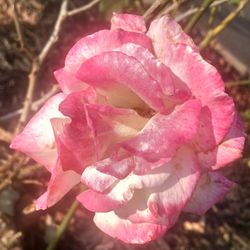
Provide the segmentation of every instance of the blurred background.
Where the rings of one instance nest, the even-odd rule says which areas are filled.
[[[232,96],[244,123],[247,134],[244,155],[242,159],[232,164],[232,168],[226,169],[226,175],[239,185],[224,200],[209,210],[205,216],[196,216],[183,213],[177,224],[163,237],[157,241],[142,246],[126,245],[105,235],[97,229],[92,221],[93,215],[83,208],[77,208],[66,230],[60,240],[56,249],[67,250],[93,249],[100,250],[136,249],[141,250],[218,250],[250,250],[250,77],[250,3],[246,0],[164,0],[96,0],[92,1],[74,0],[0,0],[0,250],[43,250],[54,237],[57,230],[73,200],[74,190],[55,206],[45,211],[33,211],[32,202],[45,191],[49,176],[43,167],[21,154],[14,154],[9,148],[9,143],[14,135],[32,115],[47,99],[58,91],[53,72],[63,66],[65,55],[75,42],[84,36],[103,28],[109,28],[109,21],[113,11],[144,15],[148,23],[155,18],[168,13],[178,21],[199,47],[204,58],[216,67],[224,79],[227,93]]]

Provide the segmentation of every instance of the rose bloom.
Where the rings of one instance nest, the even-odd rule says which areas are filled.
[[[228,193],[235,184],[221,174],[221,169],[241,156],[244,143],[244,132],[233,101],[224,91],[224,84],[218,71],[202,58],[196,46],[191,39],[174,20],[167,16],[154,20],[147,31],[143,17],[126,14],[114,14],[111,20],[111,30],[102,30],[82,38],[71,48],[65,59],[65,66],[54,73],[62,92],[52,97],[34,116],[19,135],[12,141],[11,148],[21,151],[46,167],[51,174],[47,190],[36,202],[36,209],[45,209],[55,204],[71,189],[80,182],[88,189],[76,197],[84,207],[91,211],[95,212],[94,221],[98,228],[107,234],[128,243],[144,243],[158,238],[175,224],[181,212],[188,212],[201,215]]]

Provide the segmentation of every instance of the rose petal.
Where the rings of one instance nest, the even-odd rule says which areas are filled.
[[[236,160],[242,156],[242,152],[244,148],[245,135],[243,125],[238,115],[236,115],[234,119],[234,121],[231,128],[229,132],[226,136],[223,142],[220,144],[214,149],[212,151],[204,152],[199,153],[199,161],[202,166],[211,170],[217,170]]]
[[[113,51],[115,52],[105,52],[86,61],[82,64],[77,74],[78,78],[87,83],[98,88],[105,90],[108,92],[114,88],[121,91],[119,97],[125,95],[128,100],[124,104],[122,107],[133,108],[143,105],[142,100],[154,109],[160,112],[166,111],[163,99],[164,98],[163,93],[158,83],[153,79],[150,76],[139,61],[120,52]],[[134,104],[130,102],[134,100]],[[131,106],[136,105],[138,106]]]
[[[133,223],[128,220],[119,218],[113,211],[108,213],[95,213],[94,221],[98,228],[107,234],[114,238],[117,238],[127,243],[142,244],[153,240],[163,235],[167,229],[167,227],[163,225],[154,224],[148,223]]]
[[[162,158],[172,158],[175,154],[177,149],[191,141],[197,131],[199,123],[200,105],[199,100],[190,100],[181,105],[176,107],[174,111],[168,115],[157,114],[152,118],[148,122],[138,135],[128,140],[121,143],[121,146],[130,152],[142,157],[149,161],[157,161]]]
[[[71,169],[80,173],[88,166],[109,156],[112,150],[114,145],[121,141],[129,138],[139,132],[147,121],[144,118],[139,116],[135,111],[131,110],[114,108],[106,105],[93,104],[91,103],[96,102],[96,96],[87,90],[80,92],[72,93],[60,104],[60,111],[71,118],[71,123],[65,125],[63,130],[59,133],[57,133],[57,142],[60,153],[60,157],[64,171]]]
[[[76,185],[80,182],[80,175],[75,172],[71,170],[67,171],[63,171],[61,170],[61,166],[58,166],[53,170],[52,175],[50,181],[49,180],[47,191],[41,196],[36,200],[36,209],[39,210],[41,209],[44,210],[52,206],[58,202],[67,193]],[[59,160],[57,164],[60,164]]]
[[[88,115],[85,107],[85,103],[91,99],[91,96],[88,96],[89,91],[84,91],[80,92],[76,92],[69,95],[67,97],[60,105],[60,109],[65,115],[69,116],[71,121],[63,125],[65,126],[60,125],[61,120],[52,120],[54,129],[55,130],[56,140],[59,155],[63,170],[73,170],[80,174],[81,174],[85,167],[93,162],[97,160],[97,156],[96,151],[97,151],[93,129],[89,124],[87,120]]]
[[[93,212],[107,212],[111,211],[115,208],[116,208],[122,204],[120,201],[113,199],[109,198],[109,196],[104,195],[100,193],[96,192],[92,190],[88,190],[84,192],[77,196],[78,201],[87,209]]]
[[[87,192],[80,194],[79,199],[83,206],[92,211],[99,212],[110,211],[123,205],[127,203],[133,196],[134,190],[134,186],[130,186],[131,182],[130,178],[126,178],[122,180],[118,180],[111,176],[105,175],[100,175],[100,172],[96,179],[96,183],[93,183],[93,176],[92,178],[83,174],[82,179],[87,185],[93,189]],[[105,188],[110,187],[107,191],[102,189],[102,193],[97,193],[96,190],[103,188],[107,189]],[[97,178],[101,176],[101,180]],[[91,199],[88,197],[92,195]],[[108,185],[113,185],[111,187]]]
[[[142,46],[149,49],[151,51],[153,51],[151,41],[147,36],[141,33],[133,32],[129,32],[122,30],[102,30],[91,35],[85,37],[80,40],[73,46],[69,52],[66,57],[65,63],[65,67],[68,71],[72,73],[76,73],[79,69],[82,63],[86,60],[94,56],[106,51],[110,51],[116,48],[121,46],[122,44],[131,42]]]
[[[163,92],[166,97],[164,101],[166,105],[171,106],[169,107],[176,105],[177,103],[181,103],[185,101],[191,97],[191,93],[186,84],[181,81],[178,77],[174,75],[172,71],[152,54],[149,50],[143,47],[136,44],[131,43],[127,43],[114,50],[119,51],[129,56],[133,57],[139,61],[150,75],[151,77],[157,81]]]
[[[202,104],[205,109],[201,118],[201,122],[204,126],[204,129],[201,128],[199,134],[199,140],[197,137],[197,142],[200,141],[198,146],[200,150],[210,150],[222,141],[225,136],[228,132],[233,120],[235,110],[233,102],[224,92],[224,84],[220,75],[215,68],[204,60],[197,51],[197,50],[190,38],[182,32],[181,27],[168,17],[163,17],[152,22],[147,35],[151,37],[156,54],[161,60],[166,65],[184,82],[186,83],[195,97],[201,100]],[[201,140],[204,138],[206,142],[211,137],[214,138],[207,143]],[[206,116],[210,116],[210,122],[209,120]],[[212,128],[213,133],[209,131]]]
[[[235,107],[233,101],[227,94],[223,93],[221,95],[211,99],[207,105],[203,107],[201,111],[200,122],[200,126],[197,134],[194,140],[196,145],[197,149],[201,151],[207,151],[212,149],[218,145],[224,138],[232,125],[233,120],[235,113]]]
[[[198,51],[197,47],[196,46],[192,40],[188,35],[184,33],[181,27],[174,19],[167,15],[163,16],[163,17],[156,19],[152,21],[148,30],[147,34],[152,40],[156,53],[159,58],[165,58],[167,61],[169,57],[169,52],[171,48],[170,45],[172,44],[176,44],[181,43],[191,47],[194,51]]]
[[[177,154],[174,160],[154,170],[143,176],[134,176],[133,181],[130,181],[130,186],[136,186],[134,187],[141,190],[139,191],[135,191],[132,199],[123,207],[115,210],[116,214],[128,219],[136,223],[148,222],[153,223],[160,223],[165,225],[169,228],[175,223],[180,213],[190,198],[195,188],[200,176],[200,171],[195,154],[189,148],[182,148]]]
[[[83,90],[87,88],[86,84],[85,84],[74,76],[72,73],[68,72],[65,68],[61,68],[61,69],[55,71],[54,74],[55,77],[58,82],[61,89],[65,94],[70,94],[71,92],[75,92]]]
[[[128,31],[145,33],[146,31],[146,27],[144,19],[142,16],[127,14],[123,14],[113,13],[113,15],[111,19],[111,30],[120,29]]]
[[[10,146],[11,148],[22,152],[26,154],[33,159],[39,163],[43,165],[50,171],[54,168],[56,162],[57,154],[55,146],[55,140],[53,130],[50,121],[51,118],[56,117],[65,117],[59,112],[58,108],[59,104],[65,99],[65,95],[61,93],[54,96],[48,100],[45,104],[33,117],[29,122],[21,133],[14,138]]]
[[[119,180],[115,177],[111,175],[104,173],[100,172],[96,167],[92,166],[91,167],[87,167],[82,174],[81,179],[82,183],[83,183],[88,187],[95,191],[100,192],[104,192]]]
[[[235,184],[226,178],[218,172],[208,172],[203,175],[198,184],[194,192],[192,197],[185,208],[184,211],[200,215],[202,215],[216,203],[222,199],[234,186]]]

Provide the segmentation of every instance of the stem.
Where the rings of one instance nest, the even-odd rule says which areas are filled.
[[[207,47],[212,40],[216,37],[228,26],[230,22],[234,20],[241,11],[246,5],[248,2],[248,0],[242,0],[236,9],[232,12],[217,26],[214,29],[210,30],[202,41],[199,46],[200,50],[201,50]]]
[[[175,18],[176,21],[179,22],[183,20],[192,15],[198,11],[198,8],[193,8],[189,10],[184,12],[185,13],[180,14],[177,16]],[[218,0],[216,1],[210,5],[210,8],[216,7],[224,4],[228,2],[230,0]]]
[[[245,86],[250,85],[250,79],[246,79],[248,80],[244,80],[233,82],[226,82],[225,85],[226,87],[230,87]]]
[[[85,11],[91,8],[95,5],[99,3],[99,2],[103,0],[92,0],[92,1],[85,5],[73,10],[69,11],[68,10],[67,16],[73,16]]]
[[[12,11],[15,27],[17,34],[21,49],[25,48],[24,47],[24,40],[22,31],[20,25],[17,14],[16,7],[14,0],[8,0],[9,3],[12,9]]]
[[[67,228],[70,222],[70,221],[74,214],[79,204],[79,203],[76,199],[72,204],[64,218],[62,222],[58,228],[55,236],[49,244],[46,250],[52,250],[56,249],[56,247],[59,241],[63,235]]]
[[[149,19],[156,10],[157,9],[158,9],[162,6],[168,3],[170,1],[168,0],[155,0],[153,3],[144,14],[143,17],[147,20]]]
[[[209,16],[208,23],[209,27],[211,27],[215,19],[216,14],[217,10],[217,7],[212,7],[210,10],[210,15]]]
[[[207,0],[203,1],[203,2],[201,6],[196,13],[190,20],[184,29],[185,32],[188,33],[192,30],[192,29],[202,16],[209,7],[214,1],[215,0]]]

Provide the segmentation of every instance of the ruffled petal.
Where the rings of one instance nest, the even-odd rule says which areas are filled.
[[[55,77],[62,91],[66,94],[70,94],[71,92],[75,92],[83,90],[87,88],[86,84],[85,84],[74,76],[75,75],[69,72],[64,68],[62,68],[60,69],[55,71],[54,74]]]
[[[113,13],[113,15],[111,19],[111,30],[120,29],[133,32],[138,32],[145,33],[146,31],[146,27],[144,19],[142,16],[127,14],[123,14]]]
[[[200,119],[201,123],[199,131],[196,140],[198,148],[203,151],[211,150],[222,141],[228,132],[232,124],[235,112],[235,107],[233,101],[228,95],[224,93],[224,84],[219,74],[215,68],[203,60],[199,54],[192,52],[189,48],[182,45],[173,47],[173,57],[170,63],[172,65],[171,69],[189,86],[193,95],[201,101],[203,108]]]
[[[76,185],[80,182],[80,175],[75,172],[71,170],[67,171],[62,171],[61,168],[59,160],[58,162],[58,166],[53,170],[51,178],[48,184],[48,187],[46,192],[36,200],[36,209],[39,210],[41,209],[44,210],[52,206],[58,202],[67,193]]]
[[[164,102],[170,109],[177,104],[182,103],[191,97],[191,93],[186,84],[179,79],[170,69],[159,60],[147,49],[143,47],[136,44],[128,43],[114,50],[119,51],[138,60],[143,66],[145,70],[149,73],[152,78],[157,81],[164,94]]]
[[[85,37],[80,40],[74,45],[66,56],[65,65],[66,70],[72,73],[76,73],[79,69],[82,63],[86,60],[94,56],[106,51],[110,51],[126,43],[134,43],[142,46],[143,47],[147,48],[151,51],[153,51],[151,41],[147,36],[141,33],[124,31],[125,30],[102,30],[91,35]]]
[[[109,156],[115,144],[137,134],[142,128],[146,122],[144,118],[140,116],[133,110],[121,109],[114,108],[106,105],[94,104],[93,103],[97,102],[96,97],[93,92],[86,91],[71,93],[60,106],[62,113],[71,118],[71,122],[65,125],[62,131],[57,133],[57,142],[60,153],[60,157],[64,171],[71,169],[81,173],[88,166]]]
[[[134,186],[135,185],[131,186],[133,183],[130,178],[126,178],[122,180],[117,180],[106,192],[99,193],[95,191],[98,188],[103,187],[107,187],[108,182],[102,182],[103,180],[108,181],[112,181],[112,177],[107,180],[107,176],[101,180],[96,180],[97,184],[94,184],[90,182],[86,182],[86,177],[84,180],[88,186],[92,185],[94,190],[87,190],[89,191],[84,193],[80,194],[79,199],[83,206],[92,211],[99,212],[105,212],[113,210],[126,204],[132,199],[134,192]],[[92,203],[87,197],[91,196]]]
[[[198,49],[191,38],[185,33],[183,31],[181,27],[174,19],[167,15],[164,16],[160,18],[159,18],[152,21],[148,30],[147,34],[152,40],[155,50],[156,53],[159,58],[164,58],[167,60],[169,56],[170,49],[171,49],[170,45],[172,44],[176,44],[181,43],[191,47],[194,51],[198,51]]]
[[[120,102],[123,106],[121,107],[132,108],[140,108],[145,106],[142,101],[142,100],[146,103],[153,109],[160,112],[166,111],[166,108],[164,104],[164,98],[163,93],[158,83],[153,79],[150,76],[139,61],[132,57],[128,56],[123,53],[114,51],[115,52],[106,52],[93,57],[82,64],[76,76],[83,81],[91,85],[106,91],[108,92],[116,89],[119,94],[119,97],[125,96],[126,100]],[[111,103],[114,105],[117,103],[112,103],[112,99],[107,96]]]
[[[64,117],[60,111],[59,113],[59,104],[65,99],[65,95],[61,93],[54,96],[48,100],[45,104],[33,117],[29,122],[21,133],[14,138],[10,146],[11,148],[22,152],[26,154],[33,159],[39,163],[44,165],[50,172],[56,163],[57,155],[55,145],[55,140],[53,130],[50,121],[51,118],[56,117]]]
[[[153,117],[148,122],[138,135],[128,140],[121,143],[121,146],[130,152],[136,155],[144,158],[149,161],[157,161],[163,158],[172,158],[175,154],[177,149],[186,144],[190,142],[193,138],[197,131],[199,123],[199,118],[200,110],[201,106],[199,100],[190,100],[181,105],[175,108],[173,112],[168,115],[157,114]]]
[[[113,199],[106,195],[96,192],[92,190],[88,190],[78,195],[77,200],[87,209],[93,212],[107,212],[111,211],[121,205],[123,204],[118,200]]]
[[[232,98],[223,92],[222,94],[214,98],[210,99],[206,106],[202,107],[200,118],[200,125],[197,134],[194,139],[196,146],[199,151],[207,151],[215,148],[225,137],[231,128],[234,117],[236,110]]]
[[[92,127],[90,127],[87,120],[85,107],[85,103],[91,99],[91,96],[88,96],[89,92],[87,91],[83,91],[81,92],[76,92],[69,95],[67,97],[61,104],[60,107],[61,112],[68,116],[68,120],[65,124],[65,121],[57,119],[53,119],[52,122],[55,133],[56,142],[58,150],[59,157],[64,171],[69,170],[73,170],[80,174],[81,174],[85,167],[93,162],[97,160],[96,147]]]
[[[192,197],[185,208],[184,211],[200,215],[202,215],[216,203],[222,199],[234,186],[235,184],[226,178],[218,172],[208,172],[208,174],[204,174],[200,180],[194,192]]]
[[[87,167],[82,174],[81,179],[82,183],[83,183],[88,187],[93,190],[97,192],[104,192],[114,184],[117,183],[118,179],[115,177],[111,175],[104,173],[100,171],[95,167],[93,166],[89,166],[91,167]]]
[[[242,156],[242,152],[244,148],[245,135],[243,125],[238,115],[236,115],[234,119],[234,121],[231,128],[229,132],[226,136],[223,142],[214,149],[212,151],[204,152],[199,153],[198,158],[199,156],[199,161],[201,165],[202,166],[207,169],[213,170],[217,170],[238,159]]]
[[[138,223],[146,222],[151,223],[157,223],[166,225],[169,228],[175,223],[180,213],[190,198],[196,186],[200,176],[200,169],[195,155],[189,148],[183,148],[176,153],[176,157],[170,162],[154,170],[143,176],[138,176],[134,175],[130,182],[131,182],[130,187],[134,186],[136,189],[132,198],[127,204],[127,205],[117,210],[115,210],[116,214],[124,218],[127,218],[133,222]]]
[[[119,218],[114,212],[107,213],[95,213],[94,221],[97,227],[107,234],[114,238],[121,240],[127,243],[142,244],[156,239],[163,235],[168,228],[166,226],[157,224],[147,223],[133,223],[128,220]]]
[[[201,117],[201,126],[197,140],[199,150],[205,151],[210,150],[221,142],[230,129],[233,119],[235,110],[234,109],[233,100],[224,93],[224,83],[216,69],[202,58],[190,38],[181,30],[180,26],[168,17],[166,16],[152,22],[147,35],[151,37],[156,54],[160,60],[172,70],[182,81],[186,83],[195,97],[200,100],[204,109],[203,115]]]

